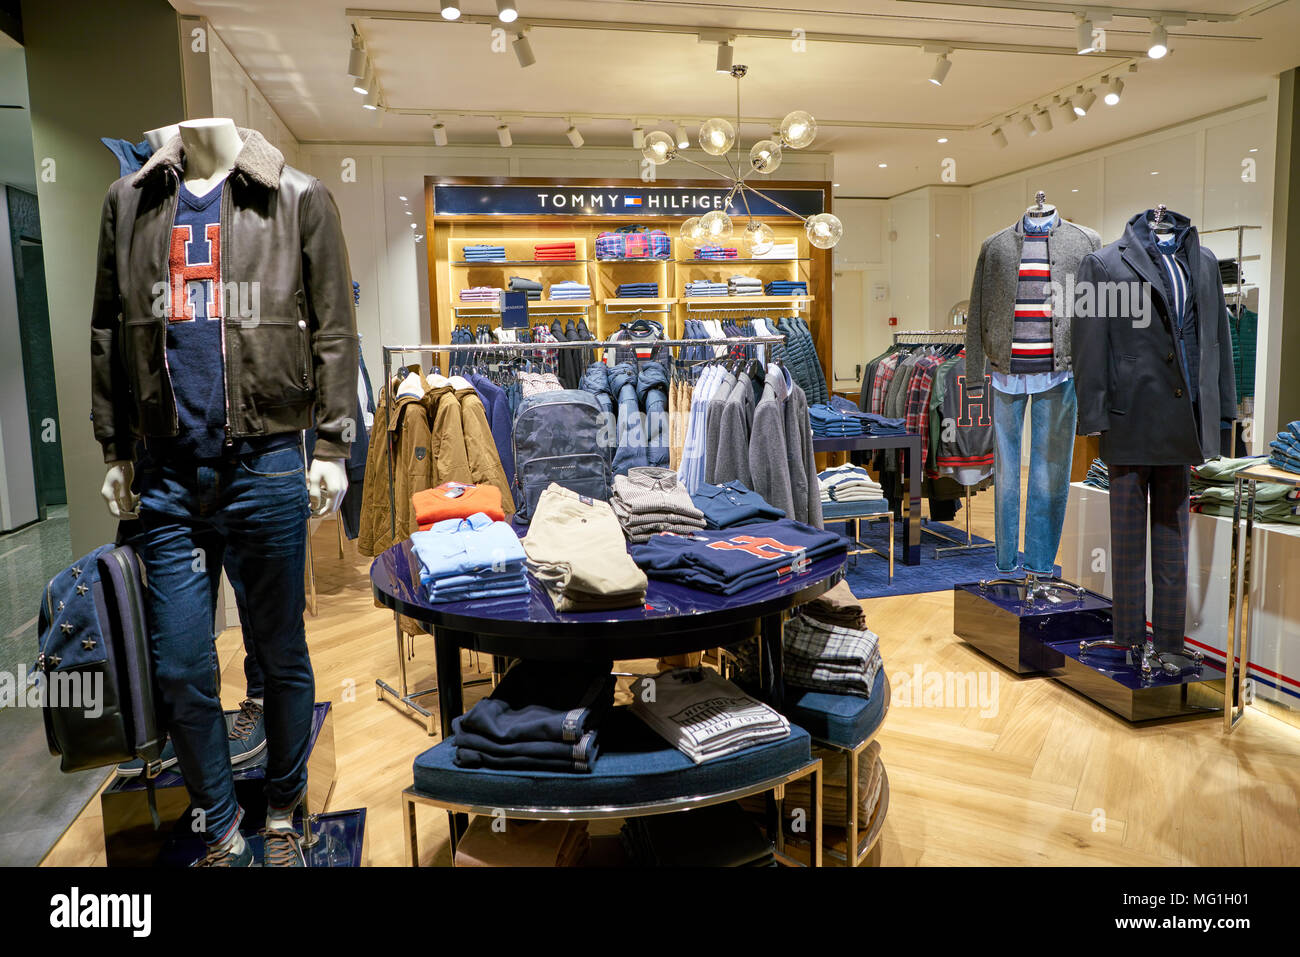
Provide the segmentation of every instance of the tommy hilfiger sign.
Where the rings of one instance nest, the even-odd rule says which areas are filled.
[[[605,186],[594,184],[589,186],[555,187],[532,185],[434,185],[434,211],[437,216],[499,215],[505,216],[546,215],[633,217],[691,217],[724,207],[727,189],[662,186],[645,187]],[[764,189],[764,193],[804,217],[824,211],[824,193],[818,188]],[[747,192],[748,210],[738,197],[727,211],[731,215],[784,216],[789,214],[764,198]]]

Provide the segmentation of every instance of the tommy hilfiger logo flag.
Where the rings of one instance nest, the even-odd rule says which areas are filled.
[[[636,196],[624,195],[623,202],[624,207],[639,207],[643,206],[643,198],[640,196]]]

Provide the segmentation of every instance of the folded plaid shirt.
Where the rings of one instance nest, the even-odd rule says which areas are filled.
[[[876,634],[866,629],[856,629],[822,623],[803,615],[795,615],[784,625],[783,634],[785,682],[791,685],[823,692],[852,694],[861,697],[869,697],[878,671],[883,665]],[[750,642],[737,651],[737,655],[742,672],[756,674],[755,643]]]

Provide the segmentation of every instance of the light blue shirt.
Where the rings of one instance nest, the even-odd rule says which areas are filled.
[[[421,581],[426,584],[445,577],[466,575],[487,571],[499,573],[517,562],[527,559],[522,544],[510,525],[501,521],[494,521],[481,511],[465,519],[449,519],[437,522],[428,530],[414,533],[411,537],[413,550],[423,566]]]

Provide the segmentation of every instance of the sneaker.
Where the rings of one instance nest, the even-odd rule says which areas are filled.
[[[229,751],[232,766],[238,767],[259,755],[266,747],[265,725],[262,706],[246,698],[241,704],[228,735]]]
[[[301,846],[301,838],[297,831],[278,828],[265,828],[260,832],[263,842],[263,867],[307,867],[306,861]]]
[[[254,857],[251,845],[246,839],[243,844],[243,851],[236,856],[228,847],[224,848],[211,847],[204,857],[192,863],[192,867],[251,867],[254,863]]]
[[[116,771],[117,775],[123,777],[136,777],[142,775],[144,771],[144,761],[140,757],[131,761],[123,763],[117,766]],[[166,770],[176,765],[178,761],[172,741],[169,739],[164,746],[160,755],[161,769]]]

